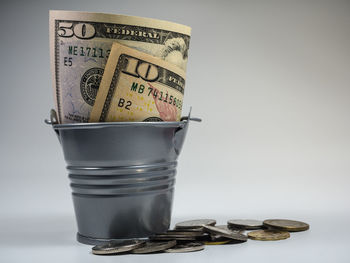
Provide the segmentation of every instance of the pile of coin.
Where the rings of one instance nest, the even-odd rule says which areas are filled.
[[[199,251],[204,249],[206,245],[235,244],[246,242],[248,238],[254,240],[269,241],[286,239],[290,237],[290,232],[295,232],[304,231],[309,229],[309,225],[303,222],[283,219],[268,219],[263,221],[242,219],[233,220],[229,220],[226,225],[216,225],[216,220],[212,219],[199,219],[181,222],[175,224],[175,229],[171,230],[151,236],[146,240],[129,240],[117,242],[113,242],[103,245],[99,245],[92,248],[92,253],[98,255],[123,254],[127,253],[138,254],[160,253],[164,252],[169,253],[178,253]]]

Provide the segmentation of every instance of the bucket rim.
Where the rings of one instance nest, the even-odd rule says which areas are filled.
[[[94,129],[98,128],[115,127],[125,127],[123,126],[132,127],[165,127],[169,128],[184,127],[188,121],[184,120],[185,121],[175,122],[106,122],[100,123],[102,122],[90,123],[78,123],[56,124],[52,124],[53,128],[58,130],[69,129]]]
[[[53,108],[50,112],[50,120],[45,119],[45,124],[52,125],[53,129],[57,130],[72,129],[94,129],[98,128],[117,127],[151,127],[174,128],[183,128],[191,121],[201,122],[202,120],[199,118],[191,117],[192,106],[188,115],[183,117],[181,117],[180,121],[174,121],[144,122],[140,121],[136,122],[100,122],[88,123],[90,122],[84,123],[68,123],[62,124],[58,123],[57,118],[57,113]]]

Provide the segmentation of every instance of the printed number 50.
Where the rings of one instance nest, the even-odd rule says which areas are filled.
[[[59,29],[56,33],[61,37],[70,37],[75,36],[80,39],[90,39],[94,37],[96,32],[94,26],[90,24],[84,23],[78,23],[76,24],[64,22],[60,22],[59,25]]]

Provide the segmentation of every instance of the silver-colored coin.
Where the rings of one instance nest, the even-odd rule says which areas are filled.
[[[140,254],[145,254],[149,253],[160,252],[175,246],[176,245],[176,241],[174,240],[170,241],[164,242],[147,242],[145,245],[145,246],[132,250],[131,253]]]
[[[220,228],[224,230],[231,231],[235,233],[237,233],[244,234],[244,230],[242,229],[232,229],[227,226],[229,225],[215,225],[215,227]]]
[[[195,240],[201,242],[206,241],[210,239],[210,235],[208,233],[204,233],[200,236],[194,237],[197,239]]]
[[[165,252],[172,253],[176,253],[193,252],[203,250],[205,246],[204,245],[203,243],[197,242],[188,242],[190,243],[180,244],[179,244],[169,249],[165,250]]]
[[[173,238],[171,239],[178,238],[184,238],[191,237],[189,238],[193,238],[197,237],[193,235],[181,234],[171,234],[166,233],[162,234],[157,234],[152,236],[152,237],[156,237]]]
[[[185,236],[163,235],[153,235],[155,236],[150,236],[149,239],[153,241],[169,241],[173,240],[184,241],[195,241],[197,240],[196,237],[192,236],[188,236],[184,235]]]
[[[180,222],[175,225],[176,229],[189,229],[202,228],[203,226],[210,225],[212,226],[216,224],[216,220],[210,219],[199,219],[197,220],[192,220]]]
[[[232,219],[227,222],[229,228],[232,229],[243,229],[250,230],[261,229],[263,226],[263,222],[258,220],[244,219]]]
[[[182,228],[179,228],[175,227],[174,231],[180,231],[195,232],[202,232],[203,234],[204,230],[203,227],[191,228],[184,228],[186,229]]]
[[[209,233],[213,235],[216,235],[225,237],[238,241],[247,241],[247,236],[242,234],[238,232],[232,231],[227,228],[227,229],[225,228],[213,226],[204,226],[204,229]]]
[[[107,244],[94,246],[92,249],[92,253],[96,255],[102,255],[117,254],[127,252],[137,248],[139,248],[145,245],[145,241],[139,240],[128,240],[124,241],[116,242],[111,242]]]
[[[163,233],[160,234],[165,234],[171,236],[181,235],[190,236],[196,237],[201,236],[205,233],[201,231],[187,231],[187,229],[183,229],[181,230],[168,230],[167,232]]]

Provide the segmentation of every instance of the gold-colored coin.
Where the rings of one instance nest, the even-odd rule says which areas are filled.
[[[227,240],[219,241],[205,241],[204,244],[207,245],[221,245],[226,244],[231,242],[233,240],[228,239]]]
[[[290,236],[289,232],[277,230],[256,230],[258,231],[253,231],[248,233],[248,236],[250,239],[264,241],[273,241],[286,239],[290,237]]]
[[[282,219],[268,219],[263,222],[264,225],[268,227],[276,229],[285,231],[292,232],[304,231],[309,229],[309,225],[306,223],[299,221],[290,220]]]

